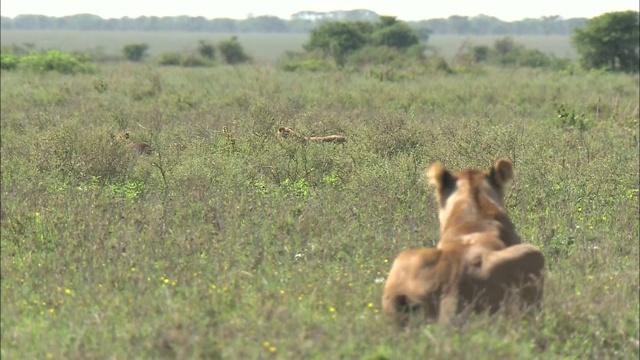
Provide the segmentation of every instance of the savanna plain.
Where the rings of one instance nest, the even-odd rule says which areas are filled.
[[[445,72],[410,69],[386,80],[355,68],[320,72],[286,72],[267,64],[219,65],[208,68],[160,67],[151,63],[100,63],[96,73],[70,75],[3,70],[1,80],[1,355],[3,359],[201,358],[206,359],[633,359],[639,358],[638,75],[487,67]],[[475,314],[454,326],[414,323],[401,330],[380,311],[380,301],[385,278],[397,253],[409,247],[434,247],[438,240],[438,216],[434,197],[422,175],[435,160],[452,170],[470,167],[488,168],[500,157],[514,162],[515,178],[506,191],[506,209],[524,242],[540,247],[547,263],[543,309],[532,316]],[[290,126],[303,136],[343,134],[347,142],[321,144],[274,137],[278,126]],[[150,155],[137,155],[115,135],[128,131],[132,142],[146,141],[156,150]]]

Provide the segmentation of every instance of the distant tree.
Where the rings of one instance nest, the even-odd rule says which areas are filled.
[[[472,28],[471,24],[469,20],[469,17],[465,16],[461,16],[453,15],[448,18],[448,20],[451,24],[451,28],[454,29],[455,33],[458,34],[465,34],[469,33]]]
[[[500,39],[497,39],[494,44],[494,47],[498,54],[502,56],[506,55],[511,52],[516,48],[516,44],[513,39],[513,38],[508,36]]]
[[[421,25],[420,26],[414,27],[414,32],[415,31],[417,35],[419,40],[422,42],[427,42],[433,31],[429,28]]]
[[[473,60],[476,62],[482,62],[486,61],[489,56],[490,52],[490,48],[488,46],[484,45],[478,45],[473,47],[472,46],[471,53],[472,51]]]
[[[148,45],[144,43],[140,44],[131,44],[125,45],[123,49],[123,53],[126,58],[131,61],[140,61],[145,56],[148,49]]]
[[[198,47],[198,51],[202,57],[209,59],[213,59],[215,57],[215,53],[216,49],[214,45],[204,40],[200,40],[199,43]]]
[[[250,61],[250,57],[246,54],[243,47],[238,41],[236,36],[232,36],[229,40],[225,40],[218,43],[218,47],[223,57],[228,64],[235,64]]]
[[[572,40],[580,57],[580,64],[587,69],[602,68],[607,68],[614,71],[639,72],[639,47],[640,37],[639,12],[630,10],[621,12],[610,12],[588,20],[584,28],[576,28]]]
[[[362,9],[360,10],[324,12],[305,11],[293,14],[291,20],[285,20],[272,16],[261,16],[238,20],[225,18],[209,19],[202,17],[183,16],[151,17],[144,16],[133,18],[103,19],[95,15],[83,14],[59,17],[50,17],[39,15],[20,15],[14,18],[3,17],[0,23],[0,28],[4,30],[98,30],[121,31],[178,31],[235,33],[242,32],[266,32],[270,33],[307,32],[327,22],[344,21],[355,21],[371,23],[377,23],[381,16],[372,11]],[[585,26],[587,18],[562,19],[558,16],[553,16],[507,22],[485,15],[480,15],[473,17],[459,16],[407,22],[409,26],[418,30],[418,38],[425,43],[427,34],[419,29],[429,29],[431,34],[479,34],[503,35],[546,34],[567,35],[572,33],[575,27]]]
[[[555,15],[553,16],[544,16],[542,17],[543,25],[544,35],[548,35],[552,32],[558,32],[557,28],[558,29],[561,29],[562,21],[559,15]]]
[[[327,22],[312,30],[309,39],[302,47],[308,52],[319,50],[326,56],[332,56],[338,67],[344,67],[348,56],[367,46],[392,48],[404,51],[417,45],[420,40],[417,32],[406,23],[398,20],[391,16],[382,16],[377,23],[363,21]]]
[[[284,33],[288,32],[287,24],[283,20],[278,18],[274,16],[259,16],[246,19],[240,25],[240,30],[247,32],[274,33]]]
[[[373,26],[369,22],[334,22],[326,23],[312,30],[309,39],[302,47],[309,52],[318,49],[322,50],[325,55],[332,56],[339,67],[344,66],[347,55],[367,45],[369,40],[368,35],[372,32]]]
[[[239,21],[235,20],[226,18],[222,18],[220,19],[214,19],[210,20],[210,27],[211,31],[220,32],[230,32],[232,33],[236,31],[236,23]]]
[[[373,32],[371,37],[374,45],[379,46],[386,46],[399,49],[404,49],[410,47],[419,43],[419,39],[417,33],[410,27],[406,23],[398,21],[395,17],[388,16],[380,17],[380,23],[377,29]]]
[[[489,16],[481,14],[470,19],[471,26],[473,34],[480,35],[487,35],[492,34],[493,27],[501,21],[494,17]]]

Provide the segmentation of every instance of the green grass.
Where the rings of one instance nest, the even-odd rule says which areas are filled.
[[[536,359],[633,359],[639,356],[638,91],[638,76],[597,73],[562,74],[535,70],[494,69],[462,74],[427,73],[395,82],[381,82],[360,72],[286,73],[266,66],[221,66],[205,69],[159,68],[143,64],[102,65],[98,74],[60,75],[2,71],[0,92],[2,204],[1,243],[1,357],[8,359],[179,358],[388,359],[421,358]],[[428,324],[399,331],[380,311],[383,282],[395,255],[407,247],[435,246],[438,234],[437,207],[420,174],[435,160],[450,168],[489,167],[500,156],[515,161],[516,179],[507,190],[506,207],[523,240],[542,248],[548,263],[543,312],[532,318],[471,316],[460,329]],[[291,126],[303,135],[345,134],[345,145],[311,144],[273,140],[278,125]],[[126,129],[135,141],[150,141],[160,155],[137,157],[111,140],[111,135]]]
[[[255,33],[243,34],[168,32],[130,32],[78,31],[17,31],[5,30],[2,34],[1,44],[5,46],[13,44],[20,46],[30,42],[38,49],[58,49],[62,51],[95,51],[99,49],[106,56],[120,56],[125,45],[133,43],[147,43],[149,47],[149,55],[153,57],[170,52],[192,52],[197,48],[199,40],[203,39],[215,43],[228,39],[235,34],[247,52],[257,60],[264,63],[273,63],[286,51],[302,51],[302,46],[308,39],[308,34],[269,34]],[[527,47],[575,60],[576,54],[568,36],[513,36],[514,41]],[[475,36],[435,35],[430,37],[427,44],[435,49],[447,59],[452,59],[463,44],[482,45],[493,46],[494,42],[503,36]]]

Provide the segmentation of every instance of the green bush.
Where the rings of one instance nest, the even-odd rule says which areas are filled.
[[[75,182],[85,182],[97,177],[103,180],[121,180],[125,179],[135,163],[135,157],[130,148],[117,141],[113,141],[105,132],[99,130],[84,132],[76,125],[70,125],[64,124],[58,128],[44,134],[38,144],[34,149],[32,160],[38,170],[43,173],[59,175],[63,178]]]
[[[247,62],[251,60],[251,59],[245,52],[243,47],[238,41],[236,36],[233,36],[231,39],[224,41],[219,42],[218,46],[221,53],[226,63],[231,64],[235,64]]]
[[[382,17],[380,28],[372,33],[371,38],[374,45],[381,46],[387,46],[399,49],[406,49],[419,43],[419,39],[417,33],[405,23],[397,21],[394,17]]]
[[[19,58],[17,55],[10,53],[2,53],[0,56],[0,69],[6,70],[10,70],[15,69],[18,67],[19,63]]]
[[[196,67],[211,66],[214,64],[211,60],[203,58],[193,54],[189,54],[183,55],[176,52],[167,53],[160,55],[157,61],[159,65],[164,66],[173,66],[192,67]]]
[[[180,61],[180,65],[184,67],[197,67],[210,66],[213,64],[211,60],[197,56],[192,54],[182,56]]]
[[[328,22],[312,30],[309,39],[302,47],[309,52],[317,50],[321,50],[325,56],[331,56],[339,67],[343,67],[348,62],[348,58],[365,47],[384,47],[396,49],[402,51],[419,44],[419,36],[417,32],[406,24],[391,16],[381,16],[378,23],[373,23],[362,21]]]
[[[575,129],[581,132],[583,132],[593,127],[594,123],[583,113],[577,113],[575,109],[569,108],[563,104],[555,104],[557,116],[551,119],[551,123],[556,126],[565,130],[571,130]]]
[[[571,64],[570,60],[566,58],[557,58],[553,56],[536,49],[526,49],[523,45],[515,43],[512,37],[505,37],[495,41],[493,48],[483,45],[473,46],[469,46],[457,57],[460,59],[468,59],[475,63],[484,63],[502,66],[533,67],[534,68],[550,68],[554,70],[564,70],[569,68]]]
[[[149,46],[146,44],[142,43],[140,44],[131,44],[125,45],[123,49],[123,53],[126,58],[131,61],[136,61],[134,62],[140,61],[145,57]]]
[[[353,53],[349,58],[349,65],[361,66],[379,64],[390,64],[396,62],[402,62],[403,56],[401,52],[394,48],[383,46],[366,46]]]
[[[160,55],[157,60],[159,65],[166,66],[176,66],[180,65],[181,61],[181,54],[176,52],[172,52],[170,53],[165,53]]]
[[[478,45],[480,46],[475,46],[471,48],[473,58],[475,62],[484,62],[488,58],[490,53],[490,49],[488,46],[484,45]]]
[[[215,45],[209,43],[204,40],[200,40],[198,48],[198,51],[203,58],[210,59],[210,60],[214,59],[216,50]]]
[[[82,73],[90,73],[95,71],[94,67],[86,63],[87,59],[85,58],[81,59],[75,56],[55,50],[50,50],[43,54],[34,52],[30,54],[20,58],[19,66],[25,69],[38,72],[54,71],[65,74]]]

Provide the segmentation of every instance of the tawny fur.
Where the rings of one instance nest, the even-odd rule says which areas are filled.
[[[277,129],[276,135],[276,139],[284,139],[288,138],[293,137],[299,138],[305,141],[312,142],[331,142],[342,143],[346,141],[345,137],[341,135],[316,136],[307,137],[298,135],[292,128],[282,126]]]
[[[514,176],[513,167],[510,161],[501,158],[489,170],[467,169],[451,173],[438,162],[430,166],[426,174],[429,184],[434,187],[436,199],[439,208],[440,234],[439,248],[447,244],[460,241],[472,244],[499,238],[507,247],[522,242],[504,208],[504,189],[508,182],[512,180]]]
[[[383,311],[392,316],[401,324],[408,320],[407,310],[420,309],[425,317],[445,323],[468,304],[472,310],[494,312],[507,305],[513,304],[519,309],[539,306],[542,296],[544,259],[541,251],[533,245],[521,244],[503,208],[504,196],[504,186],[513,176],[513,169],[509,160],[499,160],[488,172],[471,169],[451,173],[438,163],[431,166],[427,172],[427,178],[435,188],[440,214],[440,241],[437,248],[413,249],[402,251],[394,261],[386,282],[382,299]]]
[[[146,142],[131,142],[129,132],[123,132],[116,135],[115,140],[121,143],[127,143],[133,152],[139,155],[150,155],[154,152],[154,148]]]

